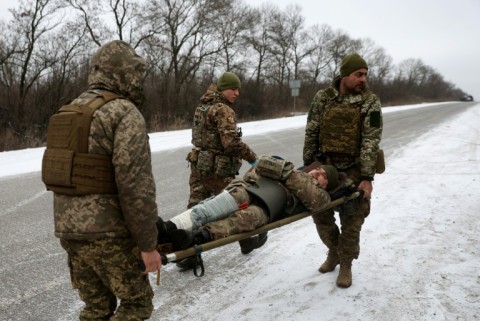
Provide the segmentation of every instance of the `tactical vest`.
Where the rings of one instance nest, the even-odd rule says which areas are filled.
[[[92,118],[95,111],[108,102],[122,97],[110,92],[102,92],[83,105],[69,104],[62,106],[57,113],[51,116],[47,130],[47,146],[42,159],[42,179],[48,190],[61,194],[76,196],[90,194],[112,194],[117,193],[114,171],[111,155],[88,154],[88,140]]]
[[[208,104],[204,104],[197,107],[194,115],[194,119],[192,129],[192,144],[202,149],[223,150],[223,147],[221,143],[219,133],[217,132],[215,124],[211,123],[208,117],[210,113],[215,111],[215,105]]]
[[[361,107],[356,104],[326,104],[321,122],[321,132],[319,137],[322,154],[332,157],[335,161],[346,162],[354,161],[360,154],[360,147],[362,123]]]

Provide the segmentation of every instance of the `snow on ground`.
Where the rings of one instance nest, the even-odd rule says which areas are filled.
[[[362,230],[360,258],[353,264],[353,285],[347,289],[336,288],[335,282],[338,271],[321,275],[316,269],[325,258],[325,247],[320,243],[310,218],[292,223],[287,234],[280,229],[271,231],[269,241],[259,252],[261,256],[241,256],[236,253],[237,261],[220,262],[216,268],[227,274],[212,273],[202,278],[177,276],[172,265],[165,266],[161,286],[157,291],[154,299],[156,307],[152,320],[189,320],[224,320],[431,320],[480,320],[480,233],[479,213],[480,205],[480,104],[468,110],[394,152],[387,161],[387,171],[375,179],[371,213]],[[0,177],[20,174],[40,170],[43,148],[0,153]],[[190,130],[151,134],[152,151],[188,146],[190,142]],[[303,127],[306,115],[289,118],[242,124],[244,132],[253,135],[276,128]],[[189,284],[202,290],[195,293],[173,291]],[[385,113],[406,107],[384,108]]]
[[[41,170],[41,162],[45,147],[40,147],[14,151],[0,152],[0,177],[9,176],[39,171]],[[245,136],[257,135],[266,132],[278,130],[278,128],[287,129],[304,127],[306,122],[306,115],[290,117],[260,121],[249,122],[240,124],[243,130]],[[154,133],[149,134],[152,153],[170,149],[191,146],[191,129],[184,130]],[[386,113],[401,109],[403,110],[411,108],[427,107],[434,104],[425,103],[414,105],[384,108],[382,113]]]
[[[346,290],[335,286],[338,268],[333,273],[321,274],[316,270],[325,257],[326,248],[320,242],[310,218],[289,225],[287,234],[279,228],[270,232],[269,242],[252,256],[233,255],[234,259],[217,260],[210,255],[207,260],[211,272],[199,280],[192,275],[177,276],[178,270],[170,265],[164,267],[166,279],[156,294],[156,311],[152,320],[273,320],[278,321],[301,320],[466,320],[480,320],[480,225],[479,221],[480,197],[480,161],[480,105],[477,105],[398,150],[388,159],[386,172],[375,179],[371,213],[363,227],[360,258],[353,263],[353,285]]]

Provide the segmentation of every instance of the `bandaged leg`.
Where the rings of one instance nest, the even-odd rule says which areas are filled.
[[[223,192],[196,205],[192,208],[176,216],[169,221],[173,222],[176,225],[178,229],[191,230],[195,230],[207,223],[225,218],[239,209],[236,201],[228,191],[223,191]]]

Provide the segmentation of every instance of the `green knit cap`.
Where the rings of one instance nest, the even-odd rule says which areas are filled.
[[[329,165],[322,165],[321,168],[323,168],[326,174],[328,181],[327,187],[327,191],[330,191],[334,189],[338,186],[339,182],[337,169],[333,166]]]
[[[240,80],[237,75],[231,72],[224,72],[220,77],[217,82],[217,89],[220,91],[226,90],[228,89],[241,88],[241,84]]]
[[[353,72],[359,69],[364,68],[368,69],[368,66],[365,60],[359,55],[355,53],[354,54],[346,55],[342,61],[340,68],[340,76],[343,77],[350,75]]]

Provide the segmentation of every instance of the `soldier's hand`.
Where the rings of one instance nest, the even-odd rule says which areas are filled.
[[[141,256],[143,261],[146,268],[144,272],[144,273],[153,272],[154,272],[161,268],[162,264],[160,255],[158,251],[154,250],[153,251],[147,252],[141,252]]]
[[[364,192],[364,196],[362,197],[369,199],[371,196],[373,190],[373,186],[371,181],[367,180],[364,180],[359,184],[358,189],[363,191]]]
[[[338,190],[331,194],[330,193],[330,197],[331,201],[333,201],[340,198],[345,196],[349,196],[354,193],[358,191],[358,190],[353,184],[350,186],[346,186]]]

